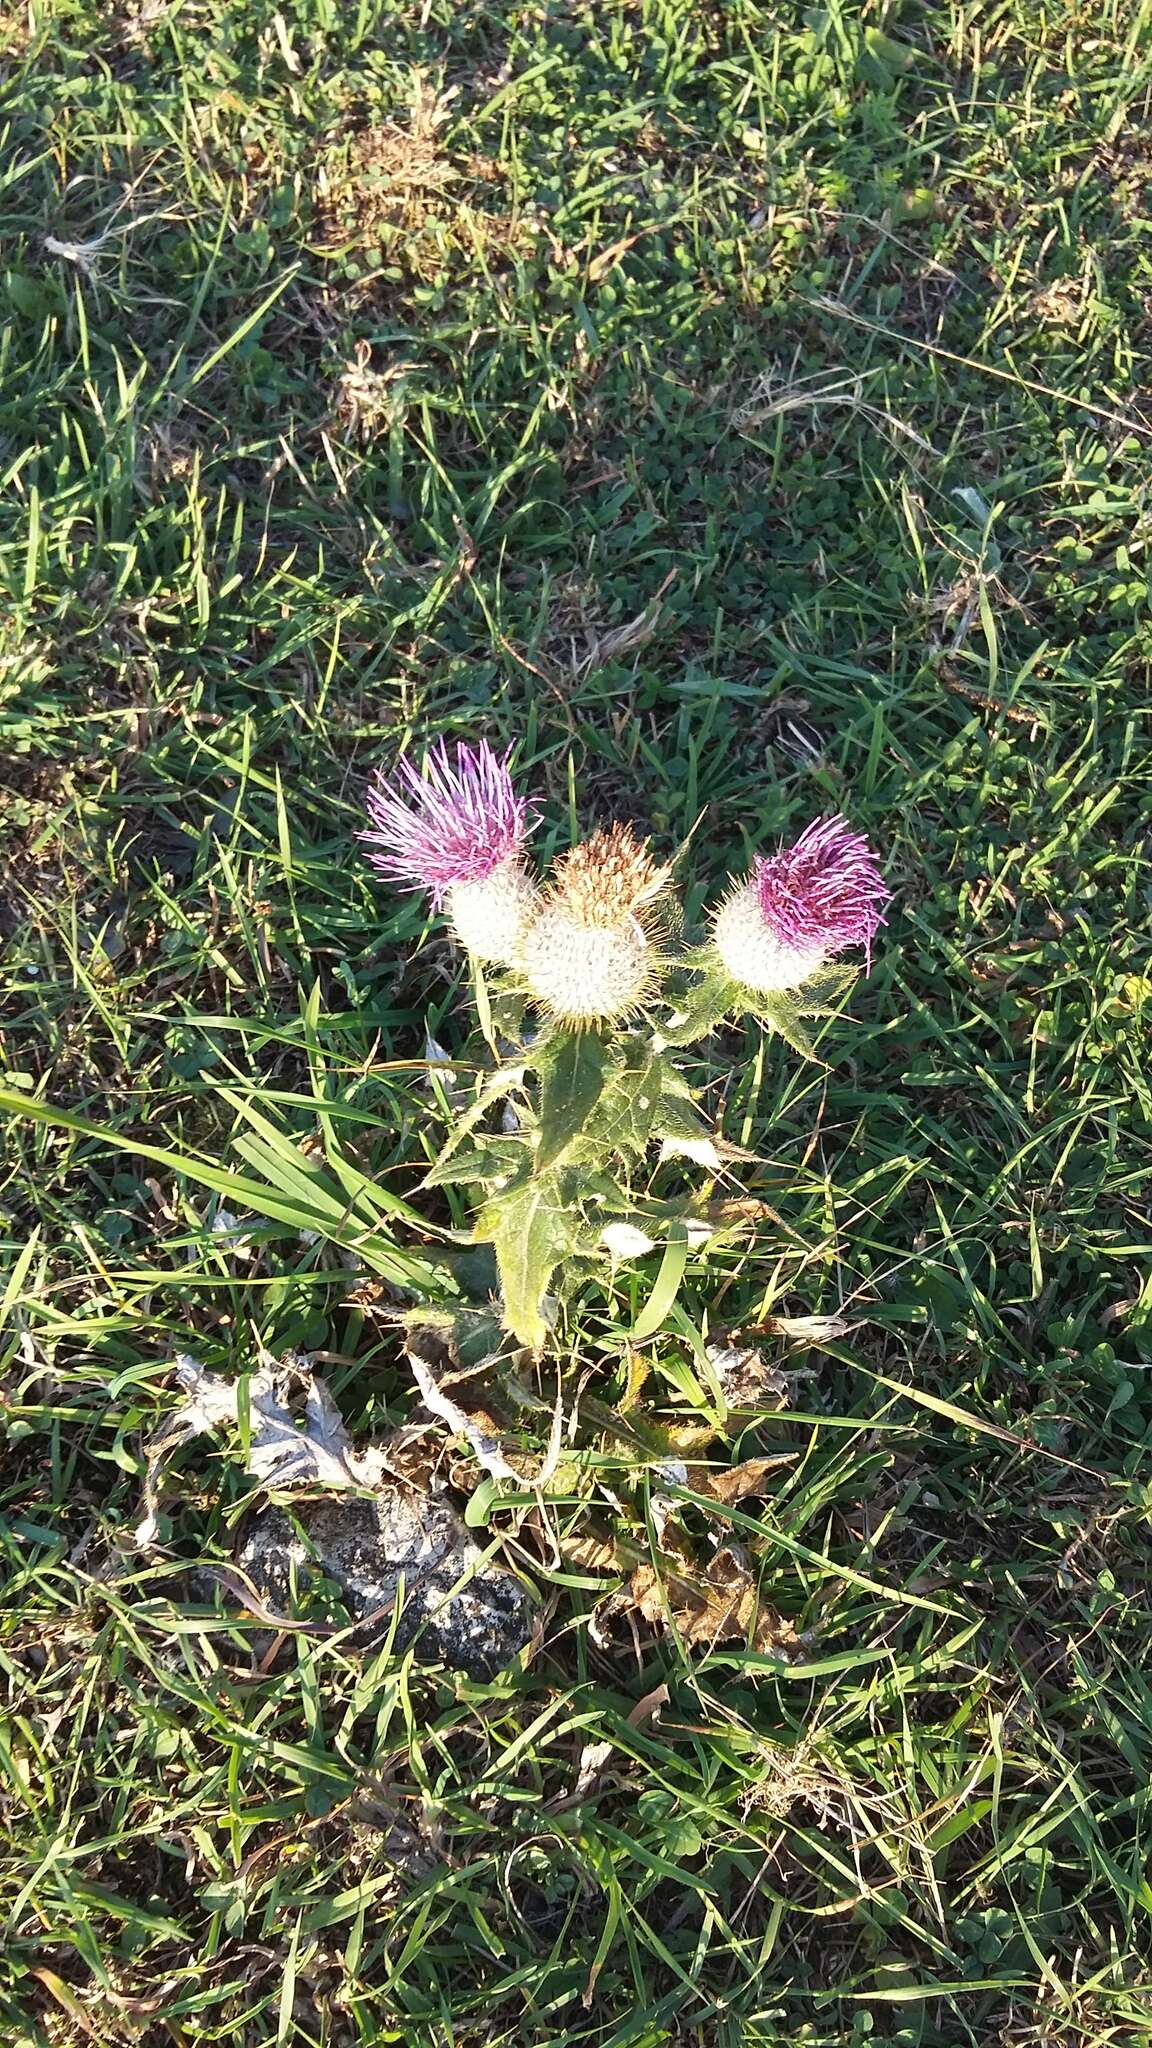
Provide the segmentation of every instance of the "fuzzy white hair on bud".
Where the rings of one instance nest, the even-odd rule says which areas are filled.
[[[655,1241],[645,1232],[636,1226],[626,1222],[618,1222],[606,1226],[601,1233],[600,1242],[609,1252],[613,1258],[631,1258],[643,1256],[655,1248]]]
[[[519,861],[511,858],[497,865],[483,880],[455,882],[447,891],[447,909],[458,940],[475,959],[508,966],[515,959],[524,930],[537,904],[537,889]]]
[[[732,978],[750,989],[764,993],[780,993],[801,986],[823,963],[826,956],[824,948],[794,948],[783,943],[766,922],[754,887],[746,884],[729,897],[716,912],[713,928],[713,944],[723,966]]]
[[[676,1136],[662,1140],[659,1156],[660,1164],[675,1159],[686,1159],[713,1172],[722,1171],[723,1163],[720,1153],[712,1138],[705,1136],[694,1138]]]

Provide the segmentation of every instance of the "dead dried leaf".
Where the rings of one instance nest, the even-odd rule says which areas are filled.
[[[38,1981],[84,2036],[96,2043],[98,2048],[104,2036],[100,2027],[93,2023],[73,1991],[55,1972],[43,1966],[29,1968],[29,1975]]]
[[[702,1213],[705,1218],[716,1231],[745,1227],[753,1228],[762,1221],[781,1222],[780,1213],[764,1200],[752,1197],[714,1199],[706,1205]]]
[[[769,1317],[760,1327],[766,1331],[792,1340],[814,1344],[835,1341],[849,1334],[857,1325],[840,1315],[814,1315],[794,1317]]]
[[[337,1489],[373,1489],[379,1486],[387,1468],[383,1452],[373,1447],[357,1454],[324,1380],[299,1358],[265,1364],[246,1379],[249,1423],[247,1470],[268,1489],[308,1485]],[[205,1369],[193,1358],[184,1356],[176,1361],[176,1377],[185,1397],[149,1442],[144,1487],[144,1514],[134,1533],[136,1545],[145,1549],[156,1541],[160,1478],[172,1452],[201,1434],[238,1426],[243,1380],[230,1381]],[[289,1404],[294,1388],[304,1390],[303,1414],[298,1424]]]
[[[596,1743],[584,1745],[581,1751],[577,1779],[570,1797],[575,1802],[585,1797],[597,1783],[604,1768],[614,1752],[615,1744],[607,1739]]]
[[[598,667],[639,650],[653,637],[660,615],[660,605],[654,602],[643,611],[617,628],[607,630],[596,638],[589,660],[589,666]]]
[[[636,1543],[617,1531],[605,1535],[588,1526],[563,1538],[562,1549],[565,1562],[606,1577],[630,1570],[627,1588],[609,1599],[604,1613],[636,1611],[648,1622],[665,1628],[671,1622],[686,1645],[710,1647],[738,1636],[755,1649],[788,1658],[801,1648],[794,1627],[761,1598],[752,1564],[742,1546],[733,1541],[721,1547],[703,1564],[694,1556],[683,1537],[670,1534],[663,1543],[658,1569]]]
[[[794,1627],[761,1599],[753,1571],[742,1548],[734,1543],[719,1548],[703,1568],[687,1562],[657,1570],[650,1564],[640,1564],[632,1574],[628,1595],[646,1621],[667,1627],[670,1618],[687,1646],[712,1648],[719,1642],[741,1637],[753,1650],[774,1652],[786,1658],[800,1649]]]
[[[586,1797],[596,1784],[615,1750],[615,1745],[610,1739],[584,1745],[581,1751],[576,1782],[572,1792],[553,1803],[554,1807],[573,1804]],[[658,1719],[662,1709],[670,1697],[667,1685],[662,1683],[637,1701],[627,1716],[628,1726],[634,1729],[641,1727],[646,1721]]]
[[[481,1467],[494,1478],[519,1483],[519,1475],[506,1458],[498,1438],[482,1425],[492,1423],[485,1411],[469,1414],[448,1396],[439,1385],[427,1362],[412,1348],[406,1355],[425,1407],[448,1424],[453,1433],[463,1437]]]
[[[730,1410],[780,1409],[788,1405],[791,1395],[790,1378],[756,1347],[715,1341],[706,1347],[706,1356],[716,1375]]]
[[[627,1568],[628,1559],[622,1560],[619,1540],[613,1535],[602,1535],[593,1527],[587,1526],[565,1535],[562,1542],[562,1551],[565,1562],[591,1573],[608,1577],[615,1575]]]
[[[671,570],[645,609],[620,626],[592,632],[588,652],[583,666],[585,670],[594,669],[639,650],[654,636],[660,622],[663,597],[676,578],[676,570]]]
[[[661,1683],[636,1702],[627,1716],[628,1725],[634,1729],[639,1727],[649,1720],[658,1720],[664,1706],[669,1703],[670,1695],[669,1688],[665,1683]]]
[[[663,1443],[669,1456],[691,1457],[706,1450],[721,1432],[715,1423],[702,1424],[669,1424],[663,1432]]]
[[[589,284],[598,284],[631,248],[641,239],[643,234],[653,232],[653,229],[643,229],[635,233],[619,238],[594,256],[589,263],[587,275]]]
[[[796,1450],[785,1453],[745,1460],[727,1469],[699,1469],[690,1474],[688,1484],[696,1495],[727,1505],[760,1491],[764,1479],[768,1473],[794,1463],[799,1454]]]
[[[382,1452],[372,1447],[358,1455],[324,1380],[305,1366],[271,1374],[272,1385],[255,1383],[266,1376],[255,1375],[250,1396],[251,1434],[247,1469],[269,1488],[299,1485],[318,1485],[336,1489],[378,1487],[386,1468]],[[285,1402],[292,1375],[304,1376],[305,1394],[303,1424],[299,1428]]]

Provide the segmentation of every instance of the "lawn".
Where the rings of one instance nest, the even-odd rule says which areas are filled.
[[[934,2048],[1084,2048],[1151,2039],[1152,1674],[1148,1667],[1152,1412],[1152,1097],[1142,1055],[1151,999],[1150,0],[833,0],[818,9],[748,0],[10,0],[0,7],[0,577],[2,1188],[0,1735],[0,2023],[12,2048],[415,2043],[421,2048],[771,2048],[875,2040]],[[669,1267],[658,1252],[580,1277],[551,1347],[454,1385],[536,1485],[498,1480],[419,1400],[400,1316],[491,1291],[482,1257],[443,1259],[467,1191],[419,1185],[466,1097],[471,1023],[462,958],[421,903],[375,878],[357,841],[370,775],[440,736],[514,746],[550,855],[596,825],[630,821],[668,859],[690,832],[688,925],[750,856],[838,809],[877,846],[894,898],[872,965],[807,1062],[779,1036],[731,1022],[691,1049],[684,1070],[741,1158],[710,1189],[745,1221]],[[264,1497],[246,1469],[259,1369],[298,1353],[322,1373],[357,1445],[401,1444],[539,1604],[532,1650],[484,1677],[354,1627],[332,1584],[288,1585],[304,1623],[273,1631],[246,1603],[234,1559]],[[149,1446],[170,1437],[185,1358],[241,1388],[235,1423],[168,1450],[143,1542]],[[739,1633],[693,1625],[667,1576],[684,1561],[747,1580]],[[718,1396],[724,1347],[754,1387],[744,1405]]]

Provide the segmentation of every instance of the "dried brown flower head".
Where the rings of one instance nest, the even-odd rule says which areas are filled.
[[[634,918],[646,926],[668,882],[670,870],[652,860],[647,839],[639,842],[628,825],[616,824],[607,830],[598,830],[556,862],[548,898],[563,907],[575,924],[591,929],[618,928]]]

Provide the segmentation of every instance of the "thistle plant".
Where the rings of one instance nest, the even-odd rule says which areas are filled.
[[[674,952],[668,941],[679,924],[672,872],[628,826],[612,825],[560,855],[542,882],[528,868],[527,844],[538,808],[515,789],[507,756],[459,743],[453,760],[442,740],[418,768],[408,759],[369,792],[368,857],[386,880],[428,896],[468,955],[486,1052],[474,1101],[458,1117],[424,1185],[460,1184],[472,1189],[477,1206],[470,1241],[494,1245],[507,1328],[520,1343],[538,1349],[549,1337],[551,1289],[559,1272],[580,1277],[599,1259],[635,1255],[700,1226],[700,1203],[690,1194],[664,1202],[647,1193],[649,1149],[716,1171],[733,1152],[707,1122],[675,1056],[728,1017],[751,1014],[807,1057],[817,1057],[803,1021],[840,1003],[858,970],[840,963],[845,952],[862,947],[867,967],[889,895],[872,849],[840,816],[814,821],[791,846],[758,858],[713,911],[706,941]]]

